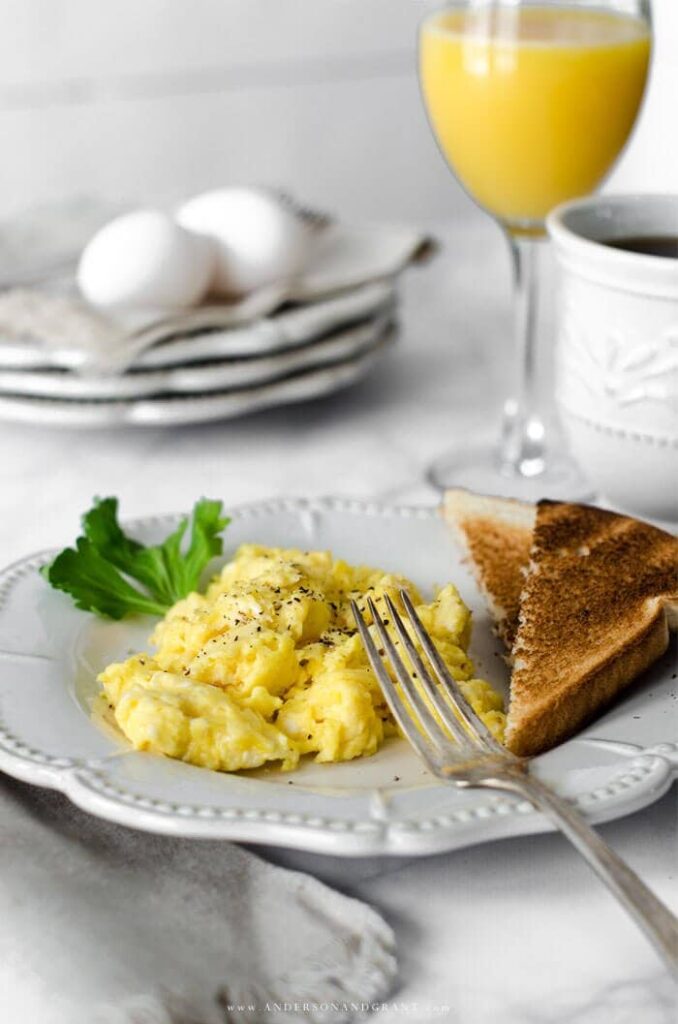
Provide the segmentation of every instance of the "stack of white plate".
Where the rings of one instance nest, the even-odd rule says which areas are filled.
[[[131,425],[168,425],[228,418],[267,407],[318,397],[342,388],[362,377],[395,335],[395,294],[393,282],[379,282],[356,288],[335,297],[289,308],[239,328],[200,330],[194,334],[169,335],[141,353],[123,373],[98,375],[74,366],[71,352],[48,348],[38,342],[0,340],[0,418],[63,426],[108,427]]]
[[[270,314],[235,318],[216,307],[205,307],[129,330],[120,335],[122,360],[106,345],[87,338],[97,327],[95,320],[78,323],[42,292],[5,292],[0,298],[0,418],[65,427],[121,427],[131,425],[173,425],[229,418],[280,404],[293,403],[329,394],[360,379],[395,337],[397,274],[420,253],[427,240],[407,229],[333,226],[324,231],[313,263],[281,305]],[[29,306],[38,303],[37,331],[25,330],[22,302],[27,295]]]

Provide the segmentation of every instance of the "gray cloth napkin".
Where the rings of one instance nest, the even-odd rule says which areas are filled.
[[[176,839],[145,834],[93,818],[76,808],[60,794],[4,778],[0,780],[0,1020],[20,1024],[289,1024],[294,1021],[347,1022],[361,1016],[370,1003],[383,999],[392,988],[396,971],[392,930],[374,910],[327,887],[310,876],[272,866],[247,851],[229,843]]]

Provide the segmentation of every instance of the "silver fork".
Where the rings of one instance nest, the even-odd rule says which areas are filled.
[[[550,819],[571,842],[638,924],[664,960],[671,973],[678,976],[678,920],[629,867],[599,836],[571,805],[529,770],[529,762],[512,754],[498,742],[467,701],[459,685],[450,673],[418,616],[406,591],[400,590],[400,599],[430,667],[425,665],[393,601],[385,594],[388,614],[409,662],[409,667],[399,653],[383,619],[371,598],[366,601],[382,646],[377,648],[358,604],[352,600],[352,610],[367,656],[393,715],[405,735],[434,776],[460,787],[477,787],[508,791],[527,800]],[[403,698],[385,666],[389,662],[407,700]]]

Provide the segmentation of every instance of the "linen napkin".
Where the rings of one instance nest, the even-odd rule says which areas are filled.
[[[14,288],[0,295],[0,364],[17,368],[36,364],[36,345],[39,364],[103,374],[123,372],[151,348],[173,338],[191,336],[220,329],[240,329],[251,324],[253,329],[286,303],[302,306],[362,289],[371,282],[392,281],[411,263],[424,260],[436,249],[432,240],[417,230],[397,225],[347,225],[331,222],[317,233],[306,269],[294,280],[273,285],[252,293],[238,303],[204,304],[188,310],[123,310],[103,313],[88,306],[77,296],[71,281],[57,290]],[[26,358],[22,358],[21,347],[26,346]]]
[[[231,843],[168,838],[145,834],[91,817],[71,804],[63,795],[1,778],[0,793],[0,1020],[19,1024],[287,1024],[298,1021],[343,1024],[363,1016],[373,1002],[384,999],[393,986],[396,971],[393,931],[373,908],[332,890],[308,875],[275,867]]]

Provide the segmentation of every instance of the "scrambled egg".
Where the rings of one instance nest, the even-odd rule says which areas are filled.
[[[343,761],[376,752],[386,736],[398,733],[357,635],[349,603],[353,597],[368,615],[365,598],[369,594],[380,608],[386,593],[399,605],[398,588],[406,588],[447,665],[480,716],[501,740],[504,726],[501,697],[486,682],[476,679],[467,653],[471,624],[471,614],[452,585],[443,586],[432,603],[425,604],[413,584],[404,578],[367,567],[354,567],[326,552],[275,549],[244,544],[202,595],[194,592],[171,608],[150,637],[156,654],[139,654],[107,668],[99,677],[120,729],[134,746],[217,770],[232,771],[255,768],[267,762],[281,762],[284,769],[294,769],[301,755],[312,754],[321,762]]]

